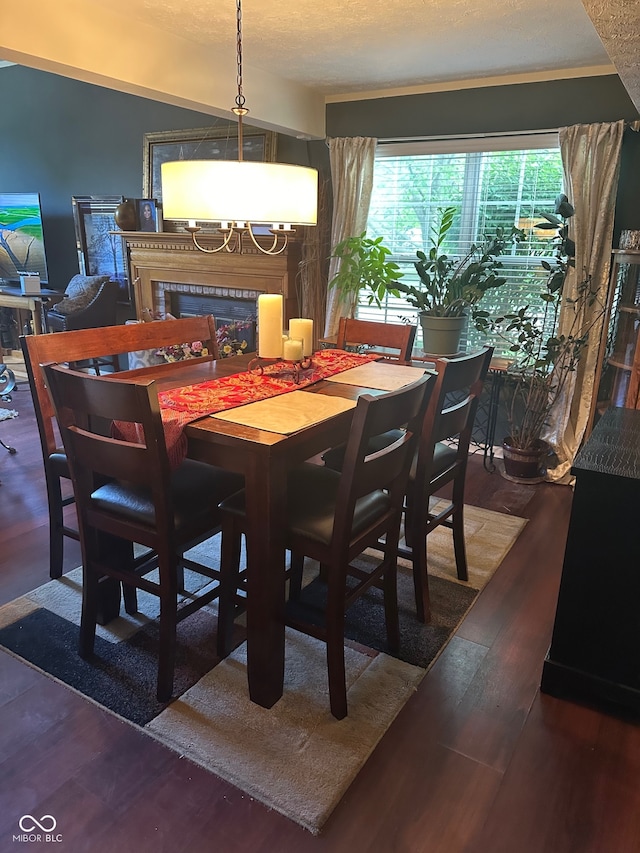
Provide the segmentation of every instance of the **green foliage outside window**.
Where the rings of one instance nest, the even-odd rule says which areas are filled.
[[[428,251],[431,236],[443,208],[454,207],[459,211],[447,235],[443,250],[451,257],[464,257],[472,244],[481,242],[484,235],[520,228],[525,232],[527,242],[515,243],[501,256],[502,274],[508,278],[507,284],[487,292],[483,298],[483,309],[501,315],[525,304],[538,304],[540,291],[545,285],[546,275],[540,259],[553,256],[552,233],[537,228],[542,212],[553,208],[555,198],[562,189],[562,167],[559,148],[540,149],[379,157],[376,161],[373,192],[366,234],[371,238],[382,237],[391,251],[390,260],[398,264],[404,285],[419,284],[415,265],[416,251]],[[380,307],[364,303],[358,307],[358,317],[396,322],[415,317],[415,309],[401,299],[390,294]],[[487,341],[472,328],[467,331],[469,346],[483,346]],[[497,353],[508,354],[502,342],[496,338]]]

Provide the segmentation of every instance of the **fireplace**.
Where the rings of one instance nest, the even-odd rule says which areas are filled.
[[[228,291],[222,294],[219,288],[213,287],[207,290],[212,292],[197,294],[171,291],[171,284],[164,283],[165,302],[171,314],[176,317],[196,316],[204,314],[212,314],[215,319],[216,329],[219,333],[219,343],[234,346],[234,342],[246,344],[241,348],[249,352],[256,351],[256,329],[257,303],[255,293],[248,298],[245,291]]]
[[[300,249],[300,243],[293,239],[281,256],[267,256],[255,249],[239,254],[223,252],[216,254],[204,254],[194,247],[188,234],[161,233],[121,232],[132,282],[137,317],[141,319],[143,309],[148,308],[153,314],[172,312],[172,307],[178,306],[181,297],[189,297],[189,310],[197,310],[198,304],[213,315],[233,319],[236,315],[232,311],[250,309],[255,318],[257,297],[261,293],[283,293],[284,299],[285,325],[291,317],[301,315],[296,290]],[[220,244],[220,237],[213,234],[202,236],[201,241],[206,247],[215,247]]]

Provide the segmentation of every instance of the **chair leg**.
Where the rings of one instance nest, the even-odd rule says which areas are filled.
[[[399,619],[397,593],[397,541],[395,547],[391,544],[384,557],[386,565],[383,576],[383,591],[387,640],[390,651],[398,652],[400,644]]]
[[[63,530],[64,524],[62,494],[59,478],[52,474],[47,477],[47,487],[49,510],[49,537],[50,559],[50,575],[52,579],[61,577],[63,572],[64,537]]]
[[[177,607],[177,589],[176,566],[175,558],[165,554],[159,556],[160,588],[160,633],[158,663],[157,694],[158,701],[164,703],[171,700],[173,689],[176,643]]]
[[[427,564],[427,549],[426,522],[412,500],[408,499],[405,514],[405,540],[410,547],[417,617],[420,622],[427,623],[431,620]],[[428,498],[425,499],[428,507]]]
[[[95,542],[93,546],[88,535],[86,544],[83,548],[83,561],[82,604],[78,651],[81,658],[88,659],[93,655],[95,639],[96,626],[98,618],[99,592],[99,578],[93,567]]]
[[[454,552],[456,561],[457,577],[463,581],[468,581],[468,571],[464,530],[464,500],[463,496],[464,486],[464,478],[461,477],[454,482],[453,496],[452,495],[455,508],[452,517],[452,525]]]
[[[408,549],[412,549],[413,545],[412,541],[413,537],[413,525],[414,523],[413,518],[415,510],[414,510],[412,498],[408,495],[406,496],[404,510],[404,539]]]
[[[327,660],[331,714],[338,720],[347,717],[346,677],[344,655],[344,633],[343,620],[335,620],[340,624],[327,624]],[[328,623],[333,621],[327,616]]]
[[[98,590],[97,579],[89,572],[83,572],[83,594],[79,642],[79,647],[78,651],[81,658],[88,659],[93,655],[97,620],[97,604]]]
[[[223,522],[220,567],[220,585],[218,603],[217,654],[220,659],[229,655],[232,649],[232,640],[235,612],[235,604],[239,573],[241,551],[242,533],[238,521],[235,517],[227,516]]]
[[[292,552],[291,555],[290,572],[289,587],[289,600],[294,601],[299,600],[301,595],[304,561],[304,555],[297,555]]]
[[[185,593],[185,585],[184,574],[185,568],[183,564],[179,562],[176,569],[177,585],[178,592]],[[181,558],[184,554],[180,554]]]
[[[123,583],[122,588],[122,592],[125,608],[125,612],[129,615],[134,615],[138,613],[137,598],[137,588],[131,585]]]

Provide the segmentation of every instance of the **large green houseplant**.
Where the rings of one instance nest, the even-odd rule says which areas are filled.
[[[433,354],[450,354],[458,350],[460,335],[469,315],[475,318],[476,306],[489,290],[502,286],[508,280],[498,272],[503,267],[499,258],[508,243],[524,239],[521,229],[513,228],[508,232],[498,227],[495,235],[486,236],[481,242],[471,245],[467,253],[461,258],[451,257],[444,252],[444,244],[454,221],[457,211],[455,207],[448,207],[440,210],[440,220],[432,230],[431,244],[427,252],[421,251],[416,252],[418,260],[414,264],[419,280],[415,285],[397,281],[395,287],[409,304],[417,308],[419,319],[423,329],[423,344],[425,352]]]
[[[397,280],[403,276],[397,263],[389,260],[392,251],[384,244],[382,237],[368,238],[364,232],[357,236],[345,238],[334,247],[332,256],[341,259],[338,271],[329,283],[329,287],[337,289],[343,301],[348,307],[349,316],[354,316],[360,292],[365,290],[365,297],[369,304],[375,303],[379,308],[388,291],[397,296]]]
[[[571,380],[587,345],[590,331],[604,310],[590,276],[585,275],[577,286],[575,296],[570,299],[564,292],[568,271],[575,267],[575,244],[568,234],[568,221],[575,213],[565,194],[557,196],[553,214],[542,214],[545,221],[537,224],[535,228],[555,230],[553,261],[541,261],[547,273],[545,287],[540,296],[543,303],[543,312],[533,313],[527,305],[501,317],[492,317],[480,310],[476,315],[476,327],[493,333],[508,342],[514,361],[507,372],[508,401],[506,415],[509,432],[503,443],[506,478],[524,482],[537,482],[544,478],[550,449],[543,437],[554,407],[571,386]],[[571,314],[563,335],[556,332],[560,309],[564,306]]]

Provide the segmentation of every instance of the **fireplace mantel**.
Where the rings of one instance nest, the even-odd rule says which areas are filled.
[[[300,257],[300,243],[293,239],[282,254],[274,256],[262,254],[252,246],[241,254],[229,253],[224,250],[216,254],[206,254],[194,248],[190,234],[129,232],[119,232],[122,238],[132,283],[137,317],[141,319],[143,309],[147,308],[153,313],[166,311],[164,287],[167,283],[175,290],[205,295],[208,288],[215,288],[215,292],[228,291],[232,294],[241,291],[247,295],[263,293],[282,293],[284,298],[285,321],[300,314],[295,286]],[[221,244],[221,238],[213,234],[201,234],[198,239],[207,249]]]

